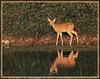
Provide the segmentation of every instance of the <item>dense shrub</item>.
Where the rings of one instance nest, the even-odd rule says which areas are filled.
[[[53,29],[50,26],[48,20],[47,22],[47,17],[52,18],[50,19],[57,18],[57,20],[56,22],[60,23],[69,22],[73,22],[75,26],[75,31],[76,29],[78,33],[83,34],[96,34],[97,32],[97,3],[49,3],[37,2],[29,3],[25,2],[27,3],[3,3],[3,15],[2,13],[3,19],[3,33],[7,35],[7,34],[15,36],[26,36],[35,37],[42,36],[49,33],[49,34],[53,35],[54,33]]]

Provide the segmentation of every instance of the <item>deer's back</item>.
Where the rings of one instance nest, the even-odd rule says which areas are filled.
[[[54,29],[58,32],[65,32],[70,31],[74,29],[74,25],[71,23],[64,23],[62,24],[57,24],[55,25],[56,29]]]

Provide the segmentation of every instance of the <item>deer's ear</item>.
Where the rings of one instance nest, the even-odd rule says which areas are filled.
[[[53,22],[57,21],[56,20],[56,18],[54,18]]]
[[[49,22],[51,21],[49,20],[51,19],[47,18]]]

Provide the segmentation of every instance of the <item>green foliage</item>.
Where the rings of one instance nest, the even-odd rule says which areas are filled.
[[[4,34],[8,34],[14,36],[23,36],[38,37],[42,36],[48,33],[52,34],[53,36],[54,32],[53,30],[50,26],[48,20],[47,22],[47,17],[52,18],[50,19],[57,18],[57,22],[60,23],[69,22],[73,22],[75,26],[75,31],[76,29],[78,33],[85,34],[96,34],[97,32],[97,3],[46,3],[40,2],[42,3],[34,2],[32,3],[3,3],[3,15],[2,13],[3,19],[3,32]]]

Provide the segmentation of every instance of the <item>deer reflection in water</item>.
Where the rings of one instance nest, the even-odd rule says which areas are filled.
[[[76,51],[77,52],[71,51],[69,55],[65,57],[63,54],[63,50],[61,50],[61,53],[58,49],[57,51],[57,55],[58,55],[55,60],[53,64],[52,64],[50,69],[50,73],[57,73],[58,71],[58,66],[71,67],[75,67],[76,63],[75,60],[78,56],[78,53],[80,52]]]

